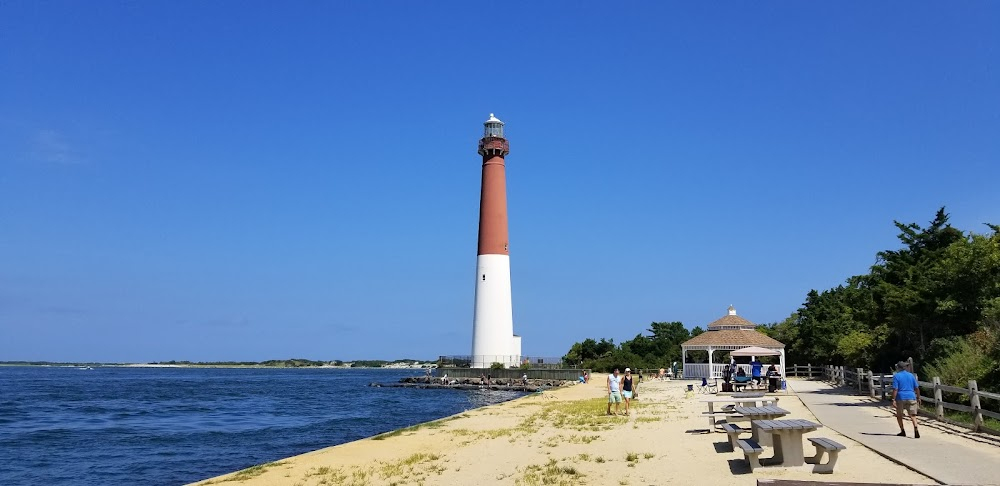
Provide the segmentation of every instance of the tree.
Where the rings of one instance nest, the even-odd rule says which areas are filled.
[[[877,263],[872,268],[871,279],[874,296],[891,331],[889,342],[903,355],[913,355],[922,359],[928,356],[930,342],[935,337],[950,337],[965,326],[956,320],[956,316],[949,316],[946,308],[939,308],[937,298],[948,292],[941,287],[947,285],[940,278],[940,272],[935,270],[950,245],[965,239],[964,235],[948,223],[949,216],[942,206],[926,229],[914,223],[906,224],[895,221],[895,225],[901,231],[898,237],[905,246],[898,250],[888,250],[877,253]]]

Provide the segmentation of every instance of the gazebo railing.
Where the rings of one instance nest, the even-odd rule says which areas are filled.
[[[700,378],[709,376],[709,363],[685,363],[683,367],[683,376],[686,378]]]
[[[684,374],[685,378],[721,378],[723,375],[723,371],[726,365],[718,363],[714,363],[710,365],[707,363],[684,363]]]
[[[709,363],[684,363],[684,378],[722,378],[727,363],[711,363],[711,374],[709,374]],[[738,367],[743,369],[747,376],[752,376],[752,367],[748,364],[737,364]],[[776,368],[778,368],[778,373],[783,374],[780,365],[776,364]],[[768,365],[764,365],[762,369],[762,375],[765,373]]]

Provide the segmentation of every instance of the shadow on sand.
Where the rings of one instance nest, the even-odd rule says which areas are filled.
[[[714,448],[717,453],[730,453],[734,452],[734,450],[731,443],[728,440],[724,442],[717,442],[713,443]]]
[[[751,474],[752,472],[749,465],[745,459],[729,459],[728,463],[730,470],[733,475],[740,475]]]

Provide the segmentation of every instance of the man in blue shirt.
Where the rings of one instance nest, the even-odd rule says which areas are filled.
[[[760,385],[762,381],[761,375],[762,369],[762,363],[755,357],[751,364],[752,376],[756,386]]]
[[[913,425],[915,438],[921,438],[917,426],[916,416],[919,410],[919,386],[916,377],[907,370],[907,363],[903,362],[899,362],[896,366],[897,372],[893,378],[893,392],[892,403],[896,411],[896,418],[901,432],[897,435],[901,437],[907,437],[903,425],[903,410],[906,410]]]

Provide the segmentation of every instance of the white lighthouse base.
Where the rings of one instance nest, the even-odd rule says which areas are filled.
[[[477,256],[477,264],[475,306],[473,327],[472,368],[488,368],[494,363],[499,363],[506,367],[518,365],[520,358],[520,338],[516,337],[516,350],[513,326],[509,255],[486,254]]]

